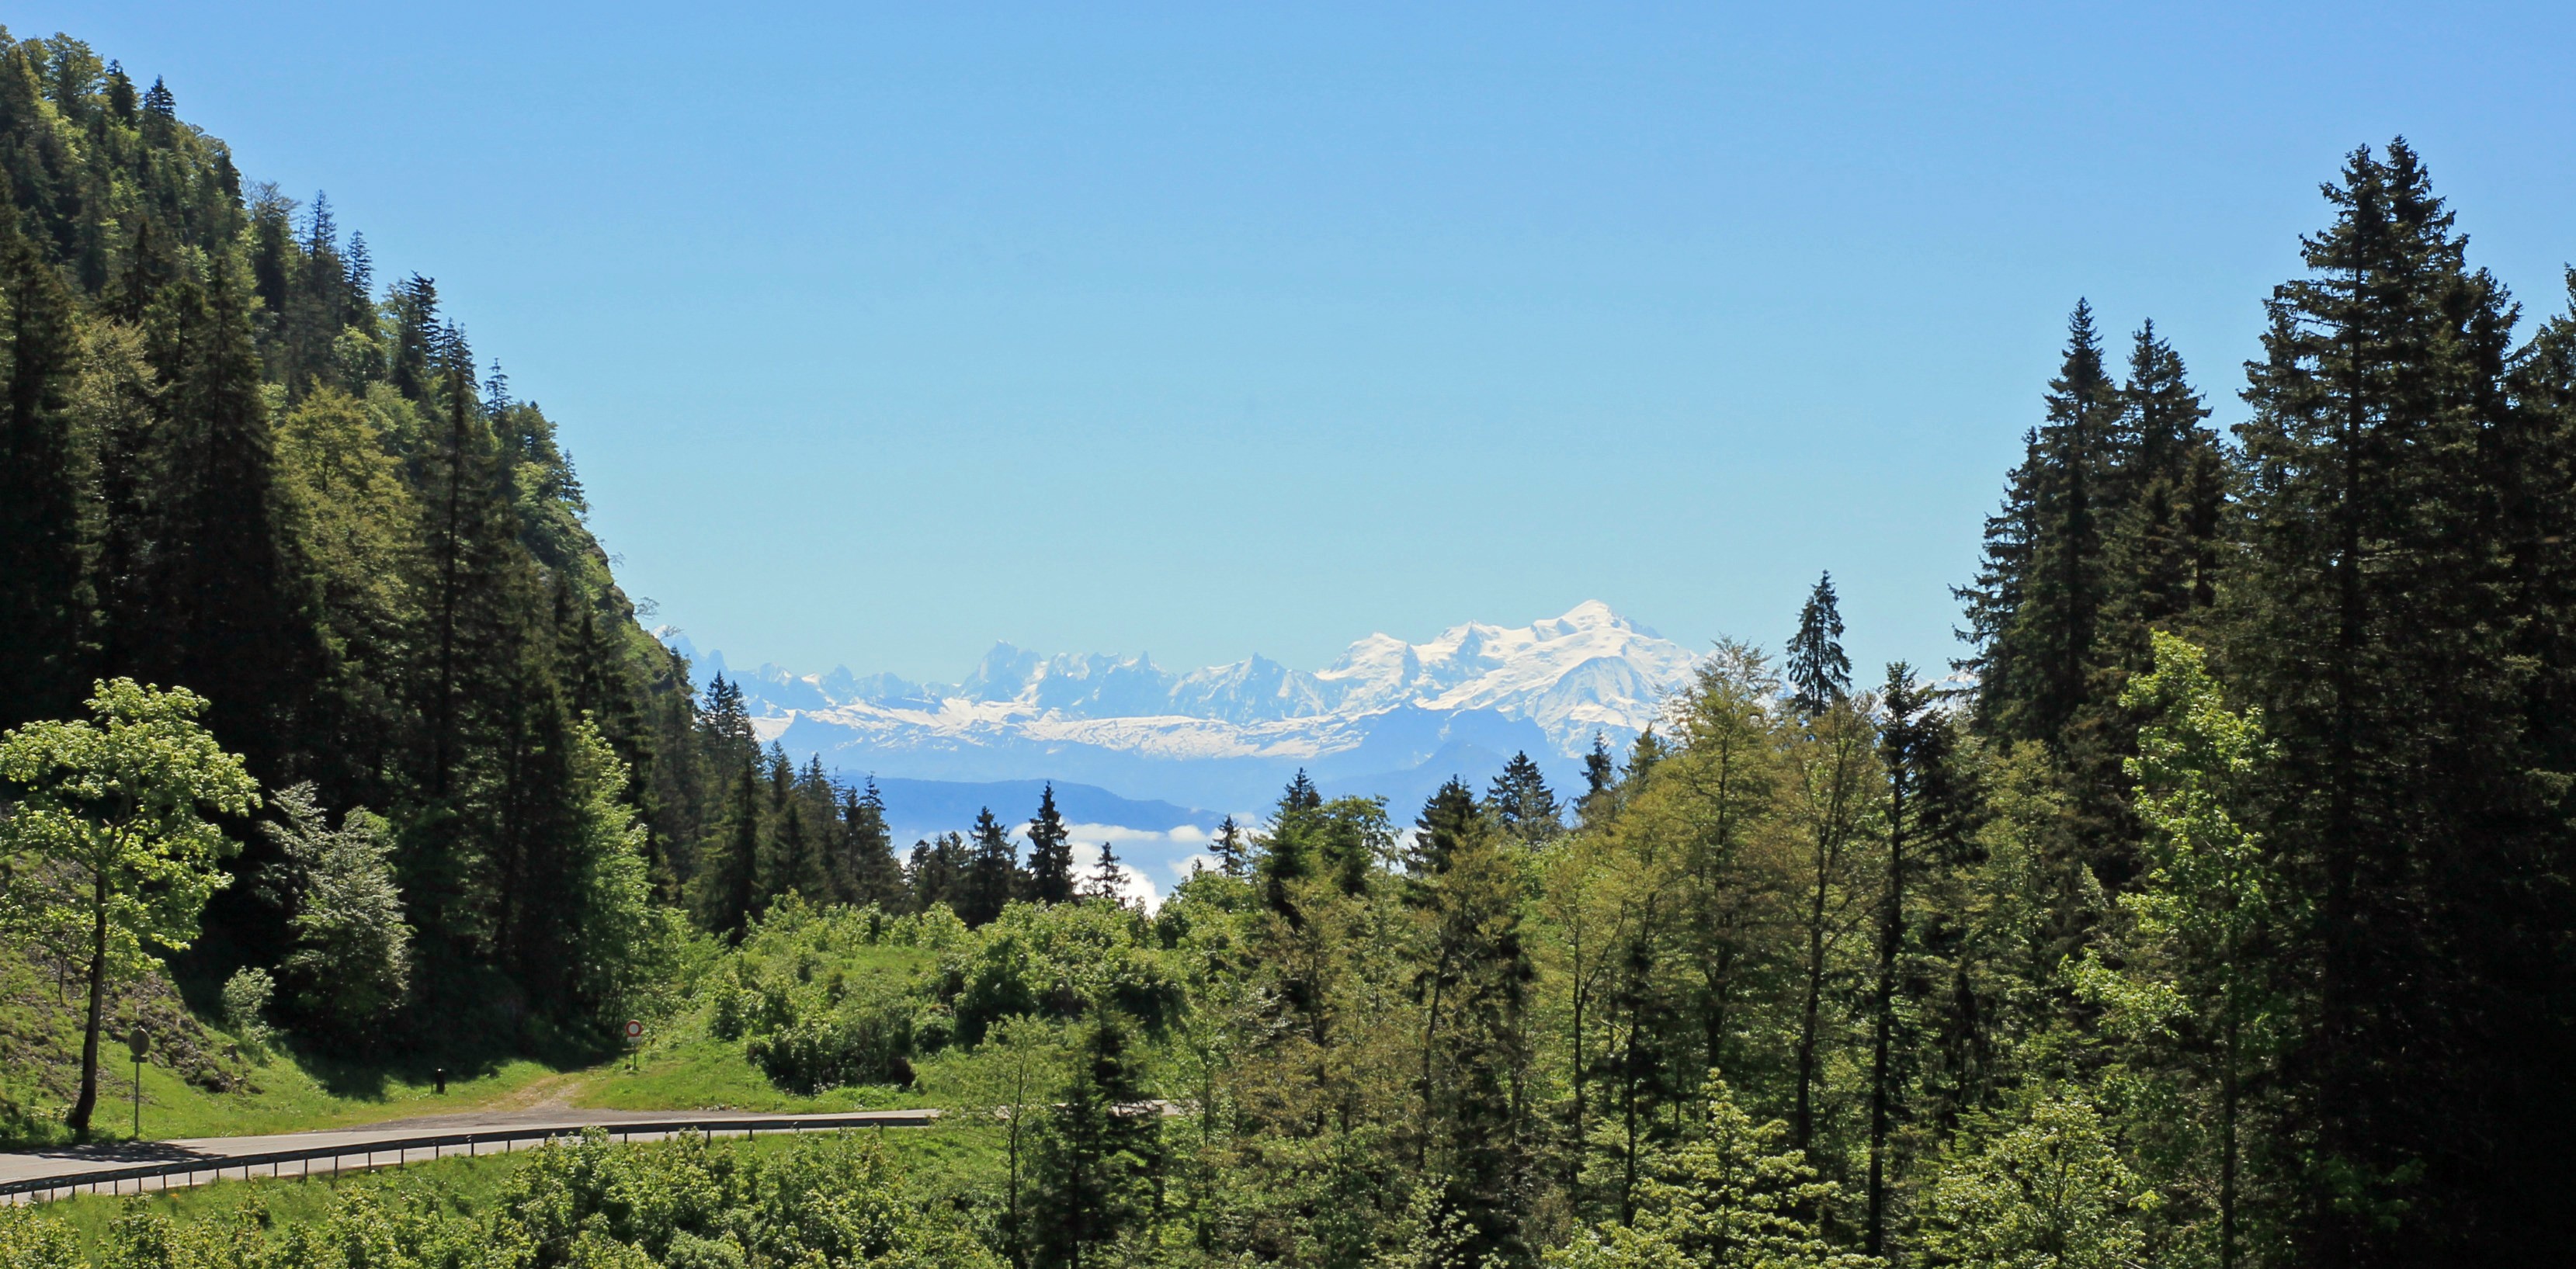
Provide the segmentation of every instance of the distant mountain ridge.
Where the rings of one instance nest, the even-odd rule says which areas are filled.
[[[664,632],[674,649],[695,659],[701,683],[720,672],[741,685],[762,736],[845,771],[934,780],[1069,779],[1194,806],[1236,808],[1258,805],[1290,773],[1303,766],[1331,788],[1397,798],[1453,774],[1479,779],[1517,750],[1526,750],[1561,779],[1571,777],[1596,734],[1621,749],[1656,719],[1664,697],[1689,680],[1699,657],[1594,601],[1524,627],[1462,623],[1419,645],[1381,633],[1359,640],[1322,671],[1304,671],[1258,656],[1175,675],[1141,655],[1041,654],[999,643],[957,684],[914,683],[888,675],[796,674],[768,664],[745,674],[727,667],[720,652],[700,657],[674,632]]]

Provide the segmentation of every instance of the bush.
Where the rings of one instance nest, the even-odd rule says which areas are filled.
[[[910,1084],[914,1056],[946,1044],[950,1029],[919,969],[919,955],[906,949],[923,935],[942,940],[951,933],[938,923],[887,917],[877,909],[816,908],[791,895],[749,930],[741,947],[701,981],[698,993],[710,1003],[709,1029],[719,1039],[744,1041],[747,1058],[780,1087],[807,1094],[850,1084]]]
[[[1014,903],[967,944],[952,948],[943,959],[943,994],[953,1005],[957,1038],[968,1045],[979,1042],[987,1029],[1004,1018],[1025,1015],[1067,1020],[1082,1015],[1095,1004],[1110,1006],[1157,1033],[1177,1017],[1183,1002],[1183,987],[1150,924],[1133,910],[1095,903],[1038,906]]]
[[[230,976],[221,989],[221,1006],[226,1027],[245,1044],[254,1047],[265,1047],[272,1035],[264,1016],[275,990],[274,980],[266,970],[253,966],[244,966]]]

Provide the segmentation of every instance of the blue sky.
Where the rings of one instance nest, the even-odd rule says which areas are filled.
[[[232,143],[245,171],[300,197],[322,188],[386,271],[429,273],[478,346],[562,424],[629,589],[733,659],[955,678],[996,638],[1048,650],[1148,650],[1173,667],[1261,653],[1312,666],[1372,628],[1417,639],[1460,619],[1524,622],[1594,597],[1694,645],[1724,632],[1776,644],[1819,568],[1840,581],[1857,663],[1952,656],[1952,600],[2079,295],[2119,334],[2153,316],[2230,422],[2267,287],[2287,276],[2343,152],[2403,132],[2425,152],[2484,263],[2541,315],[2564,306],[2559,270],[2576,252],[2576,5],[914,5],[413,4],[13,4],[14,35],[68,31],[176,91],[184,115]]]

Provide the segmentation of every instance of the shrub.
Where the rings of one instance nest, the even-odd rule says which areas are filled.
[[[221,1007],[226,1025],[246,1046],[263,1047],[269,1042],[272,1033],[264,1018],[275,990],[274,980],[266,970],[253,966],[244,966],[230,976],[221,989]]]

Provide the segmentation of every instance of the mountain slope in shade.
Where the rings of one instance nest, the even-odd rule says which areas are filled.
[[[1261,657],[1174,675],[1142,656],[1044,655],[999,644],[958,684],[915,684],[889,676],[797,675],[766,665],[746,675],[726,668],[720,652],[698,659],[701,681],[720,670],[742,685],[762,737],[850,773],[942,781],[1066,779],[1199,807],[1242,808],[1264,805],[1287,776],[1303,767],[1336,791],[1405,795],[1453,774],[1481,782],[1491,770],[1429,771],[1439,764],[1495,767],[1525,749],[1562,785],[1578,779],[1579,757],[1598,735],[1621,749],[1657,717],[1663,698],[1686,682],[1698,662],[1693,653],[1589,601],[1560,616],[1521,627],[1465,623],[1417,645],[1380,633],[1358,641],[1322,671],[1304,672]]]

